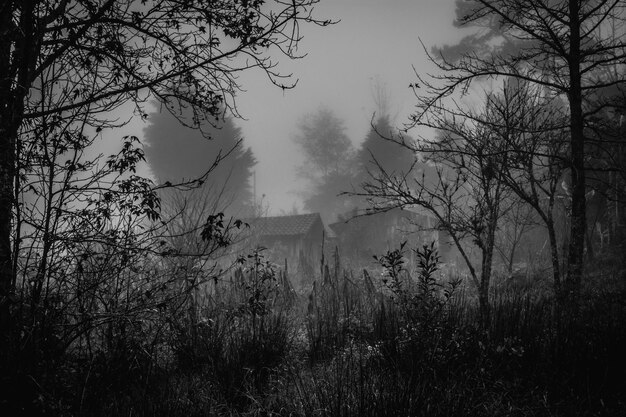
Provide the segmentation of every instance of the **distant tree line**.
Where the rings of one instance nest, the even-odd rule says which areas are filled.
[[[412,165],[415,159],[413,155],[390,139],[395,135],[390,116],[386,114],[375,115],[368,132],[357,149],[347,135],[343,121],[328,107],[321,107],[316,112],[307,115],[300,121],[298,134],[293,138],[300,147],[305,161],[298,169],[298,175],[306,181],[305,191],[301,193],[304,201],[304,210],[311,212],[320,212],[325,222],[330,223],[349,217],[355,210],[364,212],[367,206],[366,201],[342,195],[347,191],[355,190],[375,172],[381,168],[393,172],[406,172]]]

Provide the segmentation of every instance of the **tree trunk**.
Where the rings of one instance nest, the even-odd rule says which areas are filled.
[[[481,285],[479,289],[479,299],[480,319],[480,323],[483,329],[488,329],[491,321],[491,307],[489,299],[489,285],[486,283],[483,284],[484,281],[481,281]]]
[[[577,306],[582,277],[586,226],[586,200],[585,193],[586,189],[585,168],[584,160],[585,156],[584,143],[585,145],[582,105],[582,90],[580,66],[581,57],[580,44],[580,8],[578,0],[569,0],[570,26],[569,76],[570,80],[569,98],[571,125],[570,129],[571,163],[570,167],[572,192],[570,233],[568,259],[568,267],[566,280],[564,288],[565,294],[572,307]]]
[[[3,309],[13,291],[14,275],[12,250],[11,246],[12,212],[14,200],[13,191],[13,187],[15,175],[15,146],[17,131],[16,126],[12,126],[11,116],[10,111],[0,115],[0,296]],[[9,123],[4,122],[9,118]]]
[[[24,101],[30,87],[31,71],[34,65],[34,51],[38,48],[34,39],[35,33],[34,1],[23,1],[7,1],[0,8],[0,32],[3,41],[0,46],[0,332],[4,342],[10,343],[12,322],[10,315],[10,304],[14,289],[16,272],[13,267],[12,234],[13,210],[15,202],[14,187],[17,174],[16,166],[18,135],[24,113]],[[20,9],[18,27],[13,22],[15,9]],[[8,358],[8,349],[0,349],[3,353],[3,360]]]
[[[495,232],[497,225],[497,220],[489,225],[489,230],[482,253],[481,277],[479,291],[479,301],[481,320],[481,324],[484,329],[489,329],[491,321],[491,307],[489,299],[490,285],[492,270],[494,248],[495,246]]]
[[[550,217],[550,222],[546,224],[548,231],[550,246],[551,261],[553,270],[553,283],[554,293],[558,298],[561,294],[561,280],[560,261],[558,251],[558,244],[556,236],[556,233],[552,219]]]
[[[8,351],[5,344],[9,342],[9,328],[10,298],[13,291],[13,262],[11,246],[11,218],[13,199],[13,187],[14,147],[16,132],[12,111],[14,107],[12,98],[13,92],[12,84],[14,80],[11,65],[12,42],[16,32],[12,22],[13,2],[6,2],[0,9],[0,38],[4,41],[0,42],[0,331],[2,342],[0,349],[2,353],[2,361],[0,365],[4,365]]]

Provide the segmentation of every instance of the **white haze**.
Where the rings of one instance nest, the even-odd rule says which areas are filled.
[[[303,209],[297,192],[303,185],[294,174],[302,159],[292,138],[296,134],[299,118],[323,106],[332,109],[338,117],[344,120],[348,135],[356,146],[366,137],[375,108],[373,89],[377,83],[385,86],[389,97],[389,111],[398,127],[406,121],[416,101],[409,84],[415,81],[415,71],[423,75],[434,70],[427,58],[420,41],[430,50],[432,46],[452,43],[461,39],[462,33],[453,26],[455,0],[321,0],[316,9],[316,16],[340,21],[335,25],[323,28],[310,25],[301,27],[302,41],[298,52],[307,56],[294,62],[277,55],[273,57],[281,73],[293,73],[298,82],[294,89],[284,91],[270,84],[266,75],[258,71],[240,73],[239,80],[244,91],[237,96],[237,108],[245,120],[235,121],[242,129],[246,146],[251,147],[258,162],[255,173],[257,198],[262,198],[271,215],[289,212],[294,208]],[[134,134],[143,140],[144,123],[136,118],[123,128],[106,131],[96,153],[112,154],[121,137]]]
[[[271,213],[278,214],[302,206],[295,192],[303,185],[295,175],[295,168],[302,160],[292,139],[297,132],[298,121],[303,115],[314,111],[320,106],[327,106],[345,121],[348,135],[356,146],[366,137],[375,107],[372,90],[377,82],[386,86],[390,97],[389,110],[398,125],[406,121],[416,100],[408,85],[415,81],[414,70],[423,73],[434,70],[427,58],[420,41],[428,48],[460,40],[461,34],[452,24],[454,17],[454,0],[322,0],[316,10],[319,17],[341,20],[338,24],[327,28],[304,27],[300,52],[308,54],[305,58],[291,63],[282,61],[280,66],[293,72],[299,81],[296,88],[284,92],[268,84],[261,73],[247,73],[240,78],[247,92],[239,96],[239,110],[249,120],[240,122],[246,139],[259,161],[256,172],[257,194],[259,198],[264,194]]]

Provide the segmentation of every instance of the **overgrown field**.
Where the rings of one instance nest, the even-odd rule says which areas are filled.
[[[295,291],[288,273],[264,260],[262,251],[251,255],[244,266],[198,288],[177,305],[156,305],[153,319],[123,318],[111,327],[112,319],[95,329],[88,348],[79,344],[58,354],[52,349],[54,334],[38,345],[39,355],[24,347],[23,363],[16,363],[13,377],[1,390],[11,415],[146,416],[209,416],[216,415],[307,416],[617,416],[626,414],[626,277],[618,269],[588,274],[582,305],[574,315],[563,315],[547,292],[531,285],[542,277],[528,276],[517,282],[501,281],[492,294],[490,323],[481,323],[472,287],[461,278],[439,271],[436,252],[427,246],[418,250],[417,265],[408,265],[400,253],[389,252],[361,270],[346,270],[338,253],[322,267],[313,286]]]

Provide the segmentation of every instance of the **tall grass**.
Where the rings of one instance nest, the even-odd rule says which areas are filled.
[[[390,251],[360,270],[347,269],[338,252],[321,268],[311,290],[297,295],[290,283],[299,280],[264,259],[261,252],[254,252],[231,274],[199,289],[188,302],[165,315],[153,347],[141,343],[141,334],[117,334],[120,355],[86,360],[80,357],[68,358],[57,368],[56,379],[59,390],[37,388],[47,412],[59,415],[180,416],[240,415],[293,416],[619,416],[626,411],[626,360],[622,351],[626,343],[626,311],[624,281],[613,274],[610,287],[606,277],[594,276],[578,319],[561,328],[551,295],[529,288],[528,281],[501,287],[490,296],[493,309],[490,326],[482,327],[472,288],[439,272],[436,252],[431,246],[417,249],[414,266],[399,252]]]
[[[391,252],[378,258],[384,272],[377,278],[366,272],[359,275],[329,267],[324,269],[322,283],[311,292],[308,302],[309,366],[295,365],[285,369],[268,392],[263,412],[278,415],[347,416],[422,415],[426,416],[481,415],[555,416],[586,415],[622,415],[626,410],[623,398],[626,393],[626,361],[620,351],[626,341],[626,306],[616,294],[623,294],[618,285],[598,298],[597,289],[602,283],[592,287],[578,320],[567,322],[567,328],[559,321],[554,301],[549,293],[534,291],[528,284],[529,278],[516,287],[512,284],[493,293],[491,300],[493,311],[490,325],[484,329],[471,289],[436,274],[436,253],[426,247],[417,252],[418,267],[407,266],[403,257]]]

